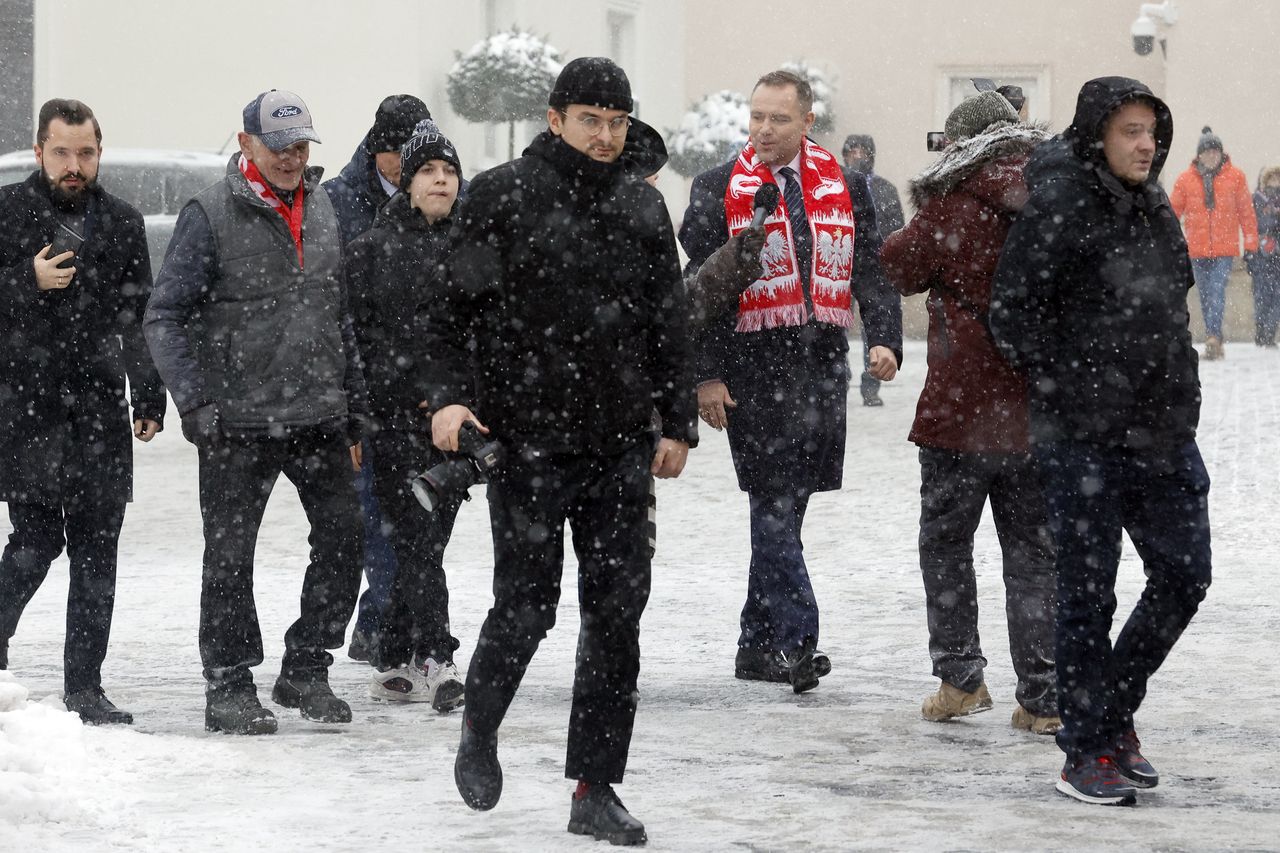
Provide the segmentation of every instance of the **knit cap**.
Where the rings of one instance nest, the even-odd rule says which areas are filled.
[[[1019,121],[1019,116],[1007,99],[1002,95],[994,91],[986,91],[959,104],[946,119],[945,128],[946,137],[954,143],[979,134],[996,123],[1015,123]]]
[[[415,174],[427,162],[433,159],[441,160],[452,164],[457,171],[460,181],[462,177],[462,169],[456,149],[449,139],[445,137],[432,119],[423,119],[414,129],[412,135],[401,148],[401,166],[400,189],[407,192]]]

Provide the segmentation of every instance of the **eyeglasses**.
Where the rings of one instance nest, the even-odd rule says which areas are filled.
[[[607,121],[598,116],[592,115],[585,115],[569,116],[567,112],[561,112],[568,118],[574,118],[592,136],[598,135],[602,128],[607,127],[610,135],[615,137],[625,135],[630,123],[628,115],[619,116]]]

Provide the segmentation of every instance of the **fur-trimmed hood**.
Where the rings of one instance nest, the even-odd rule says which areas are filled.
[[[932,198],[946,195],[989,163],[1001,158],[1029,155],[1032,150],[1049,137],[1045,124],[999,123],[972,137],[952,144],[943,151],[939,158],[909,183],[909,192],[912,203],[918,211]]]

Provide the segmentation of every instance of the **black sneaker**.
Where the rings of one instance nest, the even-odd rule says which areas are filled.
[[[783,683],[788,683],[790,679],[790,672],[788,664],[780,653],[776,651],[744,647],[739,647],[735,657],[735,677],[739,679]]]
[[[350,659],[360,662],[371,663],[373,659],[376,642],[373,636],[357,629],[353,631],[347,654]]]
[[[1157,787],[1159,780],[1158,771],[1140,754],[1140,743],[1134,730],[1131,729],[1120,736],[1114,744],[1116,765],[1120,776],[1136,788],[1147,789]]]
[[[606,784],[592,784],[582,797],[572,797],[568,832],[580,835],[589,835],[598,840],[606,840],[615,845],[626,846],[644,845],[647,841],[644,825],[629,813],[610,785]]]
[[[352,718],[350,706],[344,701],[335,696],[327,682],[327,673],[322,672],[291,678],[283,674],[277,678],[272,693],[272,700],[283,707],[299,709],[305,719],[326,723],[349,723]]]
[[[464,802],[472,809],[482,811],[490,810],[497,804],[502,791],[503,779],[501,767],[497,757],[497,735],[482,735],[472,729],[468,720],[464,718],[460,743],[456,755],[454,772],[455,782]]]
[[[68,694],[63,698],[67,710],[78,714],[83,722],[91,725],[114,724],[133,724],[133,714],[117,708],[105,695],[101,687],[97,687]]]
[[[278,723],[271,711],[262,707],[257,697],[256,689],[251,681],[242,684],[209,686],[206,690],[206,706],[205,727],[207,731],[243,735],[276,734]]]
[[[1067,758],[1056,787],[1059,792],[1087,803],[1105,805],[1133,805],[1136,801],[1136,790],[1119,774],[1114,757],[1109,754],[1079,756],[1075,759]]]
[[[789,669],[789,679],[794,693],[799,694],[817,687],[819,683],[819,675],[815,660],[816,651],[810,641],[799,649],[783,655],[783,659],[787,662]],[[826,667],[829,672],[829,660]]]

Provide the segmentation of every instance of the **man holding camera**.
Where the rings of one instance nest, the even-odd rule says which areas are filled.
[[[569,831],[627,844],[644,843],[644,826],[628,814],[611,787],[623,778],[637,701],[639,622],[651,586],[646,517],[650,477],[678,477],[697,435],[684,295],[671,222],[660,194],[622,160],[632,102],[628,77],[614,62],[599,57],[576,59],[564,67],[549,98],[548,127],[518,159],[476,177],[462,206],[445,269],[428,317],[429,389],[435,445],[456,452],[460,426],[467,421],[507,446],[507,459],[492,475],[488,493],[495,550],[494,597],[467,674],[464,725],[454,771],[460,792],[472,809],[492,809],[502,790],[496,735],[535,649],[554,622],[562,574],[564,524],[569,521],[578,560],[581,622],[565,776],[579,781],[571,806]],[[663,420],[656,446],[649,427],[655,406]]]
[[[162,427],[166,393],[147,352],[140,325],[152,280],[142,217],[136,209],[98,187],[101,128],[90,107],[76,100],[54,99],[40,107],[35,150],[38,172],[0,192],[0,362],[6,366],[0,378],[0,500],[6,501],[13,530],[0,562],[0,669],[7,669],[8,645],[24,609],[47,575],[51,562],[67,547],[70,565],[64,657],[65,705],[88,723],[132,723],[132,716],[106,699],[101,686],[101,666],[106,655],[114,604],[118,541],[126,504],[132,498],[132,460],[127,409],[133,404],[133,437],[147,443]],[[124,395],[126,374],[131,398]]]
[[[206,681],[206,729],[241,734],[274,734],[277,719],[259,703],[250,668],[263,661],[262,641],[253,598],[254,549],[265,505],[281,472],[295,485],[310,524],[310,562],[303,581],[301,613],[285,635],[285,657],[271,697],[281,706],[300,709],[303,718],[325,722],[350,722],[350,707],[328,688],[329,649],[341,646],[359,589],[362,522],[351,475],[367,405],[344,285],[338,223],[328,196],[317,189],[321,170],[307,167],[310,142],[318,142],[306,104],[292,92],[271,89],[245,106],[238,152],[229,159],[226,178],[201,192],[183,208],[147,311],[145,330],[151,351],[181,413],[183,435],[197,447],[205,544],[201,607],[200,648]]]
[[[813,689],[832,664],[818,649],[818,608],[803,556],[801,529],[809,498],[815,492],[839,489],[842,481],[849,376],[847,328],[853,323],[852,300],[857,299],[870,345],[869,372],[879,380],[892,380],[902,359],[900,298],[881,276],[878,256],[881,243],[871,193],[865,180],[846,181],[837,158],[806,137],[814,121],[812,89],[802,77],[777,70],[760,78],[750,98],[750,144],[734,161],[696,177],[680,237],[699,293],[729,295],[717,303],[706,300],[705,320],[697,330],[698,403],[702,420],[717,430],[726,428],[740,487],[750,498],[752,556],[735,666],[737,678],[788,683],[796,693]],[[763,225],[752,225],[754,193],[775,186],[782,190],[782,205],[769,208]]]

